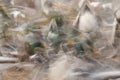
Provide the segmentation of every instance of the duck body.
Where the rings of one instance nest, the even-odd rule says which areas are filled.
[[[92,32],[97,30],[98,28],[98,23],[95,15],[92,13],[88,11],[85,11],[83,15],[82,13],[79,19],[79,31],[86,32]]]
[[[52,44],[53,46],[59,43],[60,42],[61,42],[60,38],[58,37],[60,37],[58,33],[50,31],[48,34],[48,38]]]
[[[79,32],[83,33],[98,32],[99,32],[98,29],[99,31],[99,27],[100,25],[98,21],[98,17],[94,12],[94,10],[90,9],[93,7],[90,6],[90,2],[86,0],[81,0],[79,4],[79,11],[75,21],[73,25],[79,30]]]
[[[74,25],[74,26],[79,32],[81,36],[77,38],[79,39],[78,40],[75,46],[78,53],[82,52],[80,51],[85,52],[83,51],[87,52],[86,51],[94,53],[92,52],[94,51],[93,48],[94,48],[93,45],[96,40],[101,36],[100,31],[100,26],[98,20],[98,18],[94,12],[91,8],[91,6],[90,6],[88,1],[87,0],[84,0],[80,1],[80,9],[75,21],[73,25]]]

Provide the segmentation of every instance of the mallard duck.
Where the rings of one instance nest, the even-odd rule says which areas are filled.
[[[79,6],[79,12],[77,16],[75,21],[74,21],[73,25],[75,28],[74,32],[75,32],[77,31],[79,36],[80,33],[81,37],[78,37],[78,40],[76,44],[76,48],[79,54],[80,51],[85,52],[83,51],[88,51],[93,53],[94,52],[93,47],[93,45],[96,40],[96,39],[100,38],[101,34],[100,33],[100,25],[98,21],[98,18],[94,12],[91,8],[91,6],[90,6],[88,1],[86,0],[81,0]]]
[[[82,54],[86,52],[94,52],[93,49],[93,42],[91,40],[90,36],[86,33],[83,34],[83,33],[79,35],[78,36],[67,39],[66,42],[71,45],[75,45],[74,46],[78,54]]]
[[[45,44],[41,41],[37,39],[36,35],[34,33],[30,32],[25,36],[25,42],[27,46],[26,45],[28,53],[28,54],[33,55],[34,53],[35,48],[46,48]]]
[[[65,37],[65,35],[62,29],[62,27],[63,23],[61,23],[61,19],[57,18],[58,19],[52,19],[50,25],[50,27],[47,38],[48,40],[49,42],[50,40],[51,46],[58,48],[61,42],[63,42],[63,41]]]
[[[18,56],[21,62],[24,61],[29,60],[29,56],[36,54],[36,52],[35,54],[36,49],[43,48],[41,49],[46,49],[47,48],[45,44],[44,45],[43,41],[39,40],[35,34],[31,32],[26,33],[28,34],[22,36],[23,38],[22,42],[21,40],[19,40],[20,44],[19,43],[15,43],[17,44],[18,54],[19,52],[20,56]]]

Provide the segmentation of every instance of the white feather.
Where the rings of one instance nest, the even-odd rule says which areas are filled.
[[[116,71],[118,70],[114,71],[105,71],[107,72],[103,71],[104,72],[99,72],[96,74],[97,73],[92,74],[91,78],[93,79],[91,80],[105,80],[109,79],[113,77],[116,78],[114,77],[118,78],[116,77],[120,76],[120,71]],[[116,80],[116,79],[115,78],[115,80]]]
[[[15,4],[14,0],[11,0],[10,3],[10,4],[14,6]]]
[[[96,31],[98,28],[98,23],[95,15],[87,11],[83,14],[82,14],[79,21],[80,21],[79,24],[79,30],[83,32],[87,32]]]
[[[26,14],[21,13],[23,12],[17,11],[13,11],[9,14],[13,15],[14,18],[18,18],[16,17],[21,16],[23,18],[27,17],[24,15]]]
[[[18,60],[18,58],[8,57],[0,57],[0,62],[17,62]]]
[[[102,4],[102,8],[105,9],[107,8],[112,9],[112,3],[105,3],[107,4]]]
[[[48,39],[51,39],[59,37],[58,36],[58,34],[56,34],[50,31],[48,34]]]
[[[115,18],[114,21],[112,31],[110,42],[112,44],[114,44],[115,36],[116,28],[117,26],[116,25],[118,24]]]
[[[35,54],[31,56],[30,57],[31,61],[33,59],[38,55],[36,54]]]
[[[92,2],[89,4],[93,7],[99,7],[101,3],[99,2]]]
[[[18,51],[13,51],[9,53],[12,55],[19,55]]]

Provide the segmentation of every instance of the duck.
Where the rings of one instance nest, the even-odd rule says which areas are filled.
[[[63,23],[62,18],[58,17],[54,18],[53,18],[50,23],[49,28],[48,34],[47,35],[47,39],[50,43],[50,47],[51,46],[55,48],[59,49],[60,44],[63,42],[66,35],[63,30],[62,27]]]
[[[88,51],[92,53],[94,53],[94,44],[98,38],[99,39],[101,37],[100,24],[98,20],[99,20],[98,17],[91,8],[91,6],[90,6],[88,1],[86,0],[81,0],[79,4],[79,11],[77,16],[74,22],[73,21],[74,30],[72,31],[79,33],[77,34],[82,36],[77,38],[79,39],[78,40],[76,44],[76,49],[79,54],[81,50],[83,53],[84,51]]]
[[[46,43],[41,40],[43,39],[39,40],[36,35],[32,32],[28,32],[30,33],[26,34],[24,38],[25,38],[25,43],[27,52],[30,56],[34,54],[35,54],[34,51],[36,48],[43,48],[44,49],[48,47],[44,44]]]
[[[44,49],[48,48],[47,47],[47,46],[44,41],[38,39],[38,37],[34,34],[36,33],[30,32],[26,33],[28,34],[22,35],[21,34],[21,38],[24,39],[22,41],[20,40],[18,41],[22,43],[21,44],[15,43],[18,44],[17,47],[18,53],[22,55],[20,56],[17,57],[20,59],[20,62],[27,61],[25,60],[30,60],[29,57],[36,54],[36,50],[39,50],[39,48]]]
[[[84,33],[99,32],[98,30],[100,29],[100,25],[98,19],[98,18],[94,12],[91,8],[91,7],[88,1],[86,0],[82,0],[81,2],[80,0],[79,7],[79,11],[77,16],[74,22],[73,21],[73,26],[77,29],[79,30],[77,31]]]
[[[66,43],[68,43],[68,44],[73,46],[75,49],[78,55],[85,55],[86,52],[93,53],[94,53],[94,49],[93,42],[90,36],[88,36],[90,35],[86,33],[82,33],[74,37],[68,38],[66,39]]]

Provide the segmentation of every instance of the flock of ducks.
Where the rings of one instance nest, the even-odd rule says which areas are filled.
[[[8,28],[8,32],[11,31],[14,33],[15,31],[16,36],[21,43],[25,44],[25,46],[21,45],[19,47],[21,48],[22,47],[26,49],[26,45],[30,47],[33,47],[33,52],[32,52],[34,55],[34,49],[38,47],[42,47],[41,48],[45,47],[49,48],[53,48],[53,52],[54,50],[56,54],[57,53],[60,51],[61,47],[65,46],[67,47],[71,46],[75,48],[77,53],[83,52],[86,53],[86,51],[93,53],[95,53],[95,49],[94,44],[96,40],[102,37],[102,33],[103,34],[101,29],[103,22],[97,14],[96,16],[96,14],[92,8],[90,2],[87,0],[81,0],[79,4],[78,13],[75,20],[74,21],[72,27],[70,27],[68,28],[65,22],[64,18],[65,18],[63,14],[58,13],[58,14],[53,10],[49,8],[46,4],[50,5],[50,4],[52,5],[49,1],[45,0],[41,0],[41,6],[42,10],[45,15],[49,16],[48,18],[51,20],[48,26],[49,27],[44,27],[48,30],[44,32],[41,31],[43,30],[39,31],[43,33],[39,35],[43,37],[39,38],[36,36],[36,32],[34,35],[34,30],[32,33],[31,30],[30,31],[29,26],[33,25],[37,20],[32,20],[15,28],[9,29]],[[115,27],[113,27],[113,32],[111,40],[111,44],[114,44],[115,42],[115,38],[116,32],[120,32],[117,30],[119,25],[119,19],[117,15],[119,14],[119,10],[115,12],[115,19],[114,24],[115,22]],[[16,17],[16,16],[21,13],[16,11],[18,13],[9,13],[15,16],[12,17]],[[1,29],[6,37],[6,35],[9,35],[4,33],[5,32],[2,28]],[[27,50],[22,49],[26,52],[23,52],[24,53],[29,55],[30,54],[25,51]],[[66,29],[68,29],[71,31],[68,33]],[[5,11],[7,9],[3,9],[2,8],[0,9]],[[9,18],[9,16],[5,15]],[[54,13],[55,12],[55,14],[51,14]],[[22,13],[21,17],[23,15]],[[41,35],[44,34],[46,35]],[[45,39],[40,39],[43,38]],[[3,14],[2,12],[1,14]],[[17,35],[16,33],[17,31]],[[116,33],[118,34],[120,33]],[[19,43],[17,44],[19,45]],[[5,27],[4,28],[5,30]],[[41,40],[38,40],[39,39]],[[64,45],[65,44],[67,45]],[[19,51],[19,48],[18,49]]]
[[[29,30],[29,26],[33,25],[37,20],[33,20],[27,23],[21,25],[14,29],[10,29],[6,31],[9,31],[16,32],[15,34],[17,39],[16,42],[18,42],[17,45],[18,54],[13,55],[19,57],[20,61],[32,60],[37,62],[42,63],[50,61],[49,66],[48,72],[48,76],[49,80],[85,80],[80,76],[86,76],[90,79],[84,79],[87,80],[107,80],[112,77],[119,77],[120,72],[115,70],[113,74],[112,71],[106,72],[108,71],[100,72],[97,74],[93,73],[90,74],[90,69],[92,69],[93,68],[87,69],[92,66],[96,67],[94,66],[96,65],[91,63],[91,62],[96,63],[96,64],[102,66],[93,59],[89,58],[86,56],[90,56],[94,57],[100,53],[98,52],[97,52],[95,47],[94,44],[98,39],[102,38],[103,35],[101,27],[102,27],[103,23],[102,19],[97,15],[96,14],[92,8],[91,5],[95,5],[92,3],[92,4],[87,0],[80,0],[78,11],[78,13],[76,16],[76,18],[73,23],[72,27],[67,28],[69,27],[65,24],[64,15],[62,14],[58,14],[50,9],[45,4],[50,4],[49,2],[47,3],[47,0],[40,0],[41,2],[41,6],[43,13],[45,16],[49,16],[50,21],[49,25],[47,25],[45,33],[45,35],[42,35],[41,30],[40,28],[40,32],[36,32]],[[120,36],[119,26],[120,22],[119,9],[115,11],[114,16],[114,23],[110,42],[112,47],[116,47],[116,37],[119,38]],[[15,17],[19,14],[21,13],[20,12],[16,12],[16,14],[12,13],[11,14]],[[9,34],[4,33],[4,29],[3,31],[1,26],[0,28],[3,32],[5,36]],[[70,29],[70,30],[69,34],[65,29]],[[54,60],[54,56],[59,56],[58,58]],[[109,8],[111,8],[111,4],[108,4]],[[84,63],[84,59],[89,61]],[[85,64],[87,65],[85,66],[81,66]],[[24,17],[24,15],[20,15],[22,16]],[[82,60],[81,58],[82,55]],[[54,61],[52,62],[53,59]],[[83,63],[82,65],[80,64]]]

